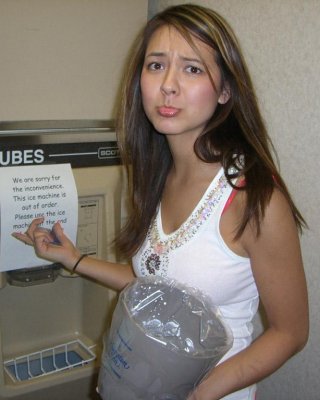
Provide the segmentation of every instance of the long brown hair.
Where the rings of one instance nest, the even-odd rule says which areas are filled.
[[[172,164],[172,158],[165,136],[157,132],[146,117],[142,104],[140,85],[140,78],[147,46],[151,37],[156,30],[165,25],[175,28],[182,34],[195,51],[197,51],[193,38],[197,38],[213,49],[222,77],[222,83],[230,92],[230,100],[225,104],[219,105],[203,133],[196,141],[194,149],[199,158],[208,163],[221,162],[230,185],[232,179],[238,176],[243,176],[246,184],[237,189],[245,190],[247,200],[242,220],[236,235],[240,237],[249,221],[255,223],[257,235],[260,231],[260,224],[275,186],[279,188],[287,199],[291,208],[297,225],[300,230],[306,224],[294,204],[273,160],[274,150],[260,113],[251,79],[238,42],[231,28],[221,16],[213,10],[193,4],[187,4],[170,7],[153,17],[137,37],[128,60],[129,65],[123,81],[117,123],[118,142],[124,163],[127,167],[130,184],[131,200],[131,214],[126,225],[117,239],[118,249],[130,257],[138,250],[146,236],[150,224],[155,215],[167,176]]]

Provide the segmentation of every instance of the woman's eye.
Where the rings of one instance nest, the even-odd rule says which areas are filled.
[[[202,73],[202,71],[199,67],[193,66],[189,66],[186,68],[187,72],[190,72],[192,74],[198,74]]]
[[[162,64],[161,64],[157,62],[151,62],[153,63],[149,63],[147,67],[148,67],[149,70],[155,70],[153,71],[160,70],[162,69]]]

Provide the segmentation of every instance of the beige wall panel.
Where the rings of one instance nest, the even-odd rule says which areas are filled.
[[[0,120],[60,119],[111,118],[115,95],[118,86],[125,57],[134,35],[147,18],[147,0],[0,0]]]

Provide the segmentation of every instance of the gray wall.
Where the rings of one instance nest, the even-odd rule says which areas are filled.
[[[320,190],[318,175],[320,164],[318,156],[319,151],[320,107],[320,49],[319,45],[320,29],[320,0],[206,0],[200,0],[195,2],[212,8],[219,12],[230,22],[241,42],[260,99],[262,111],[279,156],[281,171],[298,206],[309,224],[310,228],[302,237],[302,248],[309,288],[311,319],[311,334],[309,342],[303,352],[293,358],[275,374],[260,384],[258,400],[320,400],[320,381],[319,377],[320,361],[320,278],[320,214],[319,210]],[[149,0],[149,15],[169,5],[187,3],[187,1],[173,1]]]

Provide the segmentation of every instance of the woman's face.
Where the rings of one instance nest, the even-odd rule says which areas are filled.
[[[195,37],[194,44],[198,50],[198,55],[176,29],[164,25],[153,34],[148,44],[141,76],[141,88],[143,105],[147,116],[158,132],[168,135],[192,134],[196,139],[203,131],[207,123],[211,118],[216,108],[218,103],[224,104],[229,98],[229,93],[221,88],[221,75],[215,59],[213,50]],[[204,65],[206,65],[214,82],[214,88]]]

